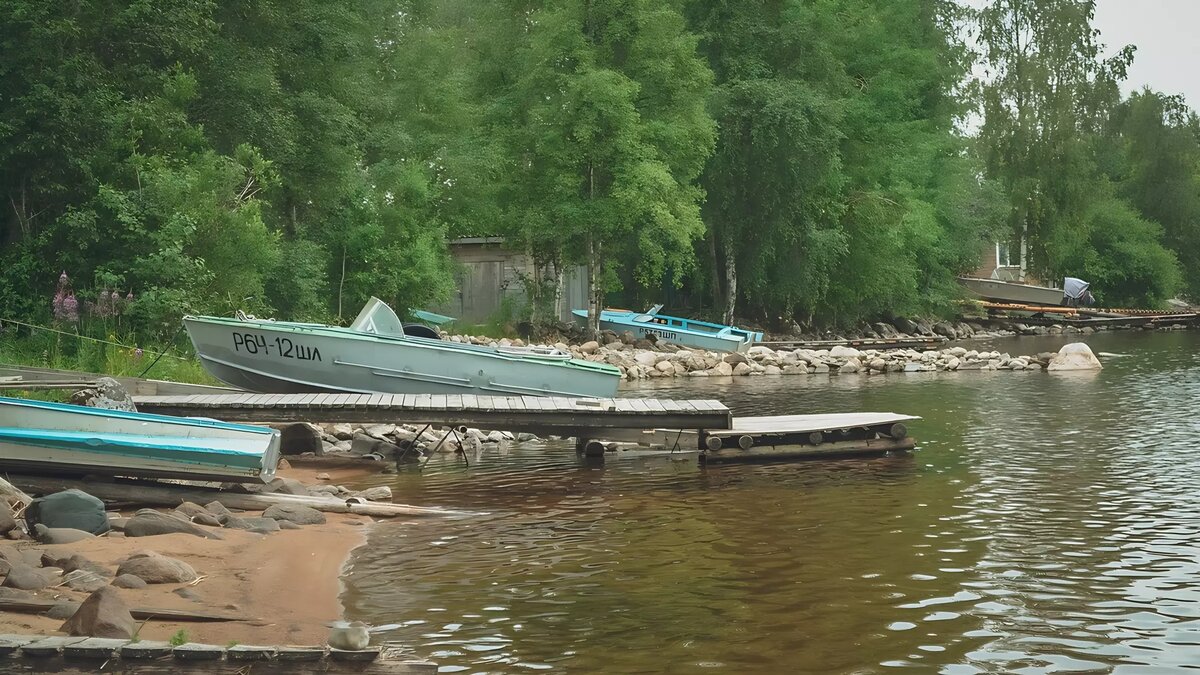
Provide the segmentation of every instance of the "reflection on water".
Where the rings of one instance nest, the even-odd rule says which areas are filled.
[[[523,672],[537,669],[577,672],[876,673],[904,668],[916,672],[1170,672],[1200,664],[1200,457],[1195,403],[1200,395],[1200,335],[1175,333],[1092,336],[1093,349],[1130,355],[1107,359],[1104,372],[1055,375],[1037,372],[670,380],[625,392],[629,395],[721,398],[742,415],[878,410],[922,415],[911,427],[921,451],[910,457],[700,468],[691,460],[642,458],[587,465],[563,442],[485,453],[465,467],[461,459],[436,457],[421,473],[382,476],[404,501],[485,510],[489,515],[462,520],[380,524],[355,557],[345,597],[349,617],[404,626],[382,637],[410,645],[451,672]],[[1026,354],[1058,346],[1017,340],[997,347]]]

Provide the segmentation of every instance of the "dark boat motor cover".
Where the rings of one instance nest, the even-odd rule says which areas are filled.
[[[31,532],[39,522],[49,528],[72,528],[99,535],[109,531],[110,526],[103,502],[94,496],[77,489],[70,489],[33,499],[23,515]]]
[[[1065,277],[1063,286],[1064,290],[1064,295],[1069,306],[1091,306],[1094,302],[1094,298],[1089,290],[1090,284],[1080,279],[1071,277]]]

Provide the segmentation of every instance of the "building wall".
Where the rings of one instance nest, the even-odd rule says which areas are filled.
[[[449,302],[432,311],[453,316],[467,323],[482,323],[498,315],[506,303],[515,310],[528,301],[523,279],[532,277],[536,271],[531,258],[523,253],[504,248],[502,237],[458,239],[450,242],[451,255],[458,268],[456,272],[456,294]],[[587,269],[581,266],[567,270],[567,279],[564,291],[564,306],[559,318],[565,321],[571,321],[570,309],[585,307],[587,295]]]

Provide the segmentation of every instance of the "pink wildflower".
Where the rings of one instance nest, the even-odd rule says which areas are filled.
[[[62,301],[62,308],[63,320],[70,322],[77,322],[79,318],[79,308],[78,301],[73,293],[69,293]]]

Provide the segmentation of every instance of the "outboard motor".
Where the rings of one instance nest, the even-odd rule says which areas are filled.
[[[1077,307],[1081,306],[1086,307],[1093,305],[1095,300],[1089,289],[1091,284],[1078,278],[1066,277],[1063,284],[1064,294],[1064,305],[1068,306]]]
[[[441,340],[441,335],[437,330],[424,324],[412,323],[405,323],[403,326],[404,335],[408,336]]]

